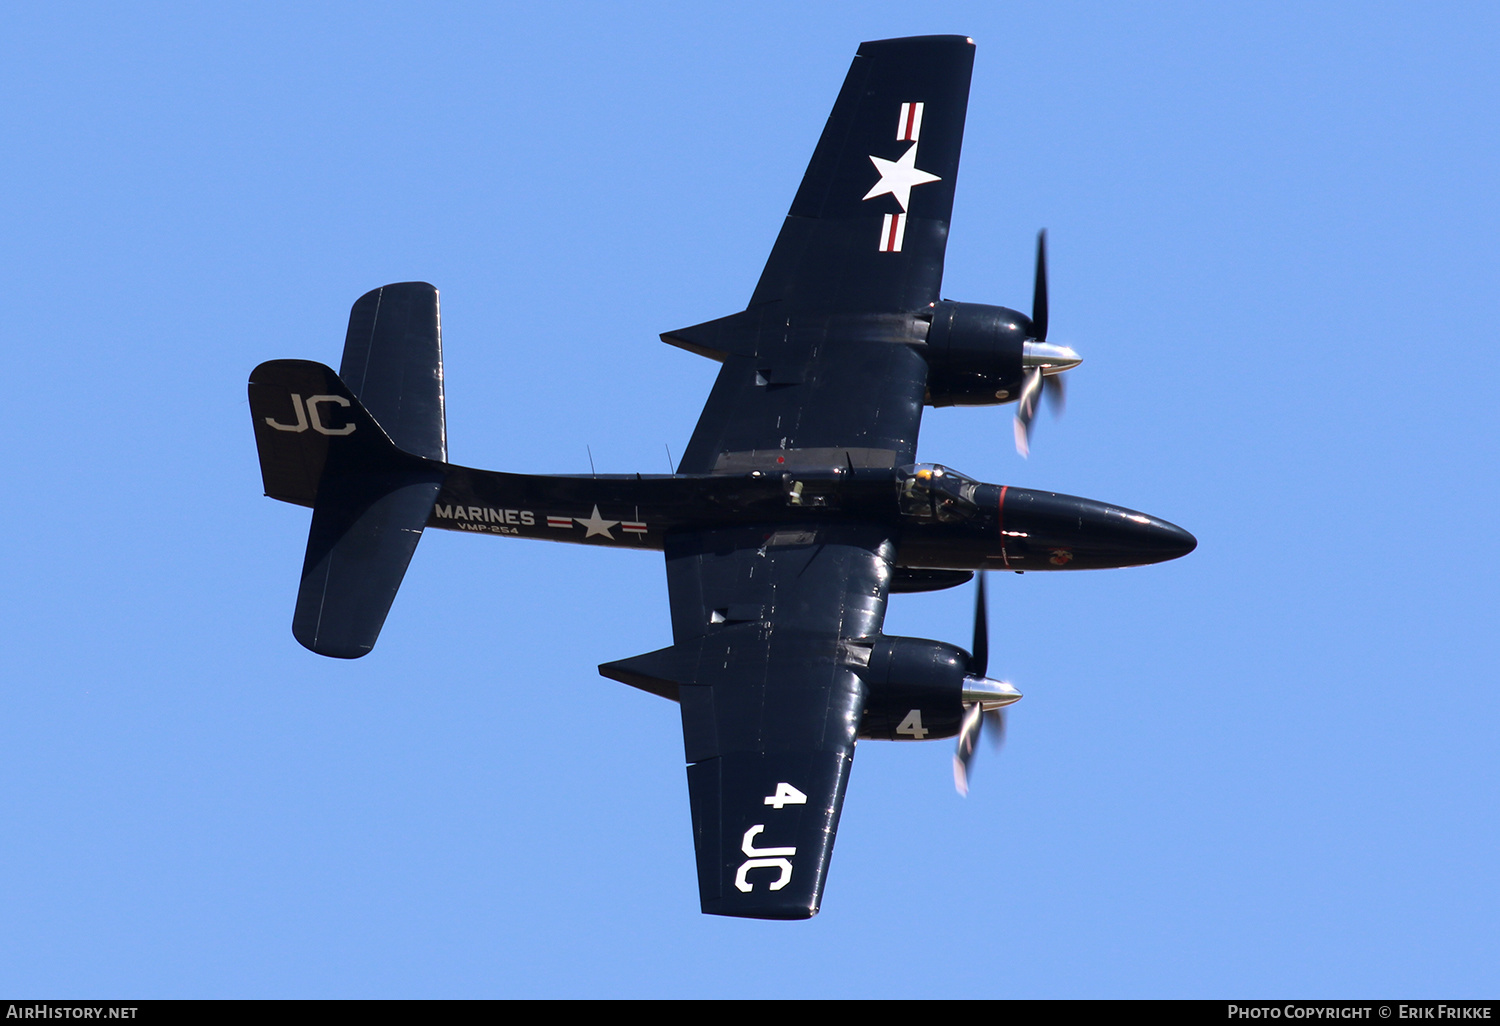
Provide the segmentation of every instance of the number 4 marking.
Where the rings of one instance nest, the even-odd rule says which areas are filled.
[[[912,709],[896,728],[896,734],[906,735],[918,740],[923,739],[931,732],[923,727],[920,709]]]
[[[777,785],[775,794],[764,798],[764,804],[772,806],[776,809],[781,810],[785,804],[805,804],[808,798],[805,794],[788,783],[782,782]]]

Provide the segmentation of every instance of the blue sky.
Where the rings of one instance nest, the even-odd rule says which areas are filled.
[[[10,467],[0,608],[0,993],[63,996],[1405,996],[1493,996],[1500,981],[1500,693],[1496,693],[1496,269],[1500,264],[1500,16],[1483,4],[861,4],[654,5],[61,5],[12,11],[0,47],[0,340]],[[982,479],[1098,497],[1168,518],[1198,535],[1197,553],[1157,568],[993,579],[991,667],[1022,686],[1005,751],[978,764],[970,797],[953,794],[948,743],[860,746],[821,915],[805,925],[732,921],[699,915],[676,709],[595,674],[597,665],[670,640],[660,557],[428,532],[374,654],[348,664],[304,652],[288,630],[308,514],[262,498],[243,385],[258,361],[295,356],[337,364],[349,304],[371,286],[422,278],[442,289],[451,458],[465,464],[539,472],[600,471],[661,471],[686,442],[715,370],[656,334],[743,308],[859,40],[935,32],[968,33],[979,46],[944,289],[951,298],[1028,307],[1034,232],[1050,229],[1052,336],[1082,351],[1063,420],[1041,419],[1029,462],[1012,451],[1009,408],[929,412],[919,452]],[[967,643],[972,590],[893,599],[887,631]]]

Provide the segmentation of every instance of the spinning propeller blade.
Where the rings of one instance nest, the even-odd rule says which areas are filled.
[[[977,592],[973,630],[972,659],[969,672],[976,677],[986,677],[988,656],[987,604],[984,570],[977,572]]]
[[[1029,456],[1029,445],[1030,429],[1038,407],[1038,402],[1043,388],[1044,376],[1040,367],[1032,367],[1026,371],[1018,402],[1014,425],[1015,440],[1017,452],[1024,458]]]
[[[1048,327],[1048,299],[1046,249],[1046,232],[1043,228],[1038,236],[1033,305],[1032,321],[1034,336],[1038,341],[1046,342]]]
[[[1009,683],[986,678],[988,650],[987,605],[984,573],[982,569],[978,574],[972,654],[966,685],[966,699],[972,694],[973,700],[966,703],[964,716],[959,733],[953,763],[955,787],[962,796],[968,793],[969,768],[985,724],[989,723],[992,743],[997,749],[1003,742],[1006,726],[1004,708],[1020,698],[1021,694]]]
[[[1071,348],[1046,342],[1049,317],[1046,246],[1046,233],[1044,229],[1038,236],[1032,318],[1032,337],[1024,343],[1023,364],[1025,371],[1014,424],[1015,440],[1018,454],[1028,457],[1031,427],[1036,415],[1041,396],[1045,393],[1056,415],[1066,406],[1061,374],[1082,361]]]

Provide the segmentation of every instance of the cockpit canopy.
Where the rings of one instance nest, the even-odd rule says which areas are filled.
[[[899,509],[903,515],[948,523],[962,522],[973,518],[979,511],[974,495],[980,484],[949,468],[938,464],[915,464],[901,469],[899,473]]]

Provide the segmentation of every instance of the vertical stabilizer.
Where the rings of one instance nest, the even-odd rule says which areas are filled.
[[[389,284],[365,294],[352,306],[339,376],[398,447],[407,452],[441,462],[447,459],[439,296],[437,288],[423,282]]]

